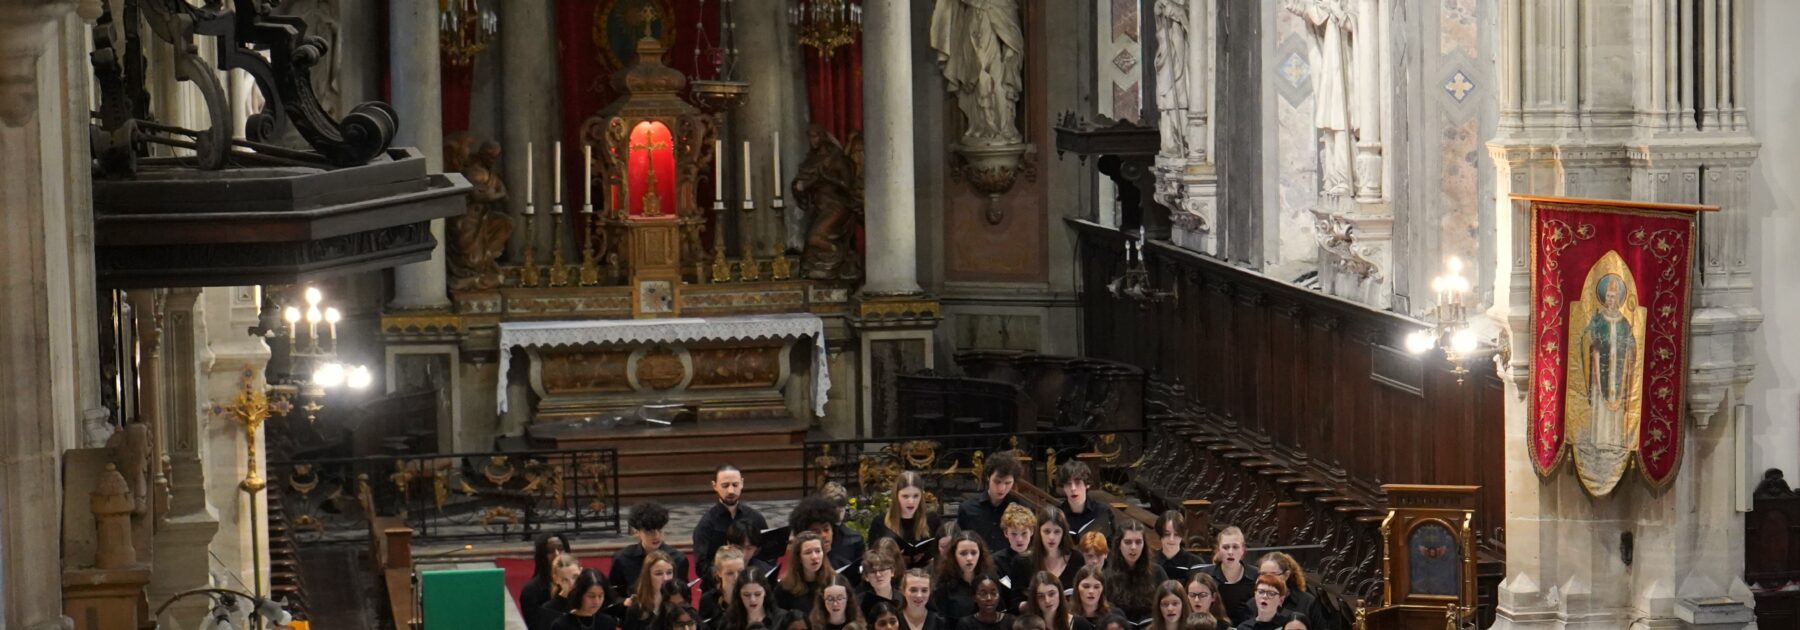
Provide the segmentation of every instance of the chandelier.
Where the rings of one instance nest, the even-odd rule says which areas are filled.
[[[1435,347],[1442,348],[1446,357],[1454,366],[1453,372],[1461,384],[1468,371],[1465,363],[1479,348],[1478,337],[1468,321],[1464,297],[1469,293],[1471,284],[1462,274],[1464,266],[1459,258],[1452,256],[1445,261],[1446,273],[1433,279],[1431,285],[1432,290],[1437,296],[1437,303],[1430,313],[1432,324],[1431,329],[1414,331],[1405,338],[1405,348],[1415,355],[1424,353]]]
[[[862,8],[858,0],[797,0],[788,10],[789,23],[799,31],[800,44],[816,48],[821,56],[829,58],[837,48],[854,43],[860,32],[862,24]]]
[[[440,19],[440,52],[451,66],[468,67],[475,57],[485,51],[498,29],[498,16],[491,10],[482,6],[479,0],[439,0],[441,12]]]
[[[373,381],[369,368],[363,365],[348,366],[338,361],[337,326],[343,316],[336,307],[321,307],[323,293],[315,287],[308,287],[303,291],[304,305],[290,304],[282,310],[282,319],[285,324],[276,334],[287,337],[290,361],[290,373],[305,376],[286,378],[270,385],[269,390],[282,401],[275,409],[284,415],[292,409],[291,399],[298,397],[306,401],[299,409],[306,412],[309,421],[316,421],[316,413],[324,408],[320,401],[329,389],[345,386],[357,390],[366,389]]]

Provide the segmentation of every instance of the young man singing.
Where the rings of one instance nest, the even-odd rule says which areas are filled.
[[[974,532],[981,537],[990,550],[1007,548],[1008,544],[1001,521],[1006,508],[1017,501],[1012,492],[1017,479],[1023,476],[1023,468],[1014,456],[1009,453],[999,453],[985,461],[986,483],[984,491],[971,494],[963,498],[958,509],[957,524],[960,529]]]

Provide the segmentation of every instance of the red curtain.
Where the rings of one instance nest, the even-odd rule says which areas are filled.
[[[847,141],[852,131],[861,132],[863,111],[861,40],[837,49],[829,57],[822,56],[815,48],[803,47],[806,69],[808,98],[812,122],[824,128],[841,141]]]
[[[453,66],[445,60],[440,61],[442,131],[446,137],[455,133],[468,130],[471,113],[472,76],[475,64],[486,62],[495,64],[498,51],[491,48],[468,66]]]

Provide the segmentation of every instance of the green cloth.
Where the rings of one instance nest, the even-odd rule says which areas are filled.
[[[428,629],[487,630],[501,630],[504,626],[503,600],[506,596],[503,580],[504,571],[498,567],[477,569],[452,569],[425,571],[420,574],[422,607],[424,627]]]

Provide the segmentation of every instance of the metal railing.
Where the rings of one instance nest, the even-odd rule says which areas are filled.
[[[363,457],[268,463],[271,500],[282,500],[291,533],[299,543],[367,542],[371,516],[398,516],[414,531],[415,541],[526,540],[541,530],[587,533],[620,533],[617,449],[518,451]]]
[[[874,497],[890,491],[893,479],[903,471],[917,471],[923,476],[928,506],[945,504],[982,488],[985,460],[1000,452],[1012,452],[1026,468],[1024,479],[1039,488],[1050,489],[1058,466],[1076,459],[1088,463],[1103,483],[1117,489],[1125,484],[1130,469],[1140,466],[1148,431],[1141,429],[997,433],[976,433],[854,439],[806,440],[801,463],[808,494],[819,492],[827,483],[836,482],[852,496]]]

